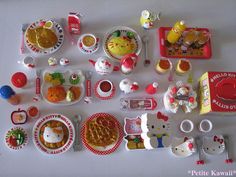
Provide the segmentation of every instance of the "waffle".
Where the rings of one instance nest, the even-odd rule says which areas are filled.
[[[88,121],[87,121],[85,129],[85,136],[86,142],[90,145],[100,147],[105,147],[113,144],[118,140],[119,132],[116,123],[112,118],[106,117],[96,117],[98,118]]]

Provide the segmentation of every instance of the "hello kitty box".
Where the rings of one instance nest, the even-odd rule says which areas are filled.
[[[212,113],[235,114],[236,112],[236,72],[207,72],[201,76],[199,81],[200,97],[200,114]]]

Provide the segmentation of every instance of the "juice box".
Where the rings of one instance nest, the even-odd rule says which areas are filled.
[[[236,72],[207,72],[201,76],[199,80],[200,102],[200,114],[213,113],[234,114],[236,114]]]

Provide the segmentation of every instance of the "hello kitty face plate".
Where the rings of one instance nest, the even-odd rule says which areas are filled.
[[[204,137],[203,140],[203,149],[205,153],[211,155],[215,155],[223,153],[225,149],[225,144],[224,137],[221,135],[213,135],[215,136],[208,137]]]
[[[66,117],[60,114],[51,114],[43,117],[38,120],[35,124],[33,130],[33,140],[35,145],[37,149],[43,153],[48,154],[60,154],[65,152],[70,149],[70,148],[73,144],[75,137],[75,132],[74,127],[71,121]]]
[[[178,138],[176,137],[172,139],[171,148],[171,152],[177,157],[186,157],[190,156],[194,153],[196,152],[196,145],[193,137],[188,137]]]

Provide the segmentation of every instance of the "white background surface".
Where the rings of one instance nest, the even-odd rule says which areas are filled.
[[[25,71],[31,79],[35,76],[35,71],[28,71],[16,62],[25,56],[19,55],[21,24],[33,22],[41,18],[66,18],[69,11],[81,12],[84,16],[82,23],[82,33],[92,32],[102,38],[107,30],[114,26],[123,25],[132,27],[142,36],[142,30],[139,24],[140,13],[144,9],[163,12],[159,26],[171,26],[178,20],[184,19],[188,26],[208,27],[212,32],[212,43],[213,55],[211,60],[192,60],[196,86],[197,80],[204,72],[211,70],[218,71],[235,71],[236,65],[235,61],[236,41],[236,11],[236,1],[202,0],[196,1],[190,0],[182,1],[152,0],[148,1],[102,0],[94,1],[88,0],[62,1],[40,1],[18,0],[12,1],[0,0],[0,38],[1,42],[0,53],[0,85],[9,84],[11,75],[17,71]],[[191,176],[188,171],[195,170],[199,172],[210,172],[214,170],[226,171],[236,169],[235,163],[231,165],[224,164],[225,154],[215,157],[207,157],[207,164],[203,166],[195,166],[196,155],[184,159],[176,158],[170,154],[169,149],[163,150],[129,152],[125,150],[124,142],[115,153],[107,156],[97,156],[85,149],[75,153],[72,149],[63,155],[55,156],[46,156],[37,151],[31,139],[26,147],[18,152],[11,152],[5,145],[3,140],[5,132],[13,125],[10,120],[10,113],[18,108],[10,105],[2,99],[0,105],[1,114],[0,125],[1,142],[0,147],[0,177],[16,176],[20,177],[35,176],[102,176],[153,176],[157,177],[164,176]],[[42,101],[38,104],[42,115],[58,112],[70,117],[79,112],[84,120],[89,116],[97,112],[107,112],[115,115],[123,123],[124,116],[133,117],[141,114],[141,112],[123,112],[119,110],[119,100],[122,95],[119,91],[113,100],[107,101],[97,101],[93,104],[87,105],[82,102],[73,106],[63,107],[53,107]],[[209,118],[214,123],[214,129],[211,133],[220,133],[230,135],[232,142],[230,147],[235,160],[236,158],[236,137],[235,133],[236,121],[236,116],[200,116],[196,113],[185,115],[181,113],[172,116],[175,136],[184,136],[178,130],[178,126],[183,118],[189,118],[197,124],[203,118]],[[140,82],[141,90],[136,95],[144,95],[143,90],[147,84],[153,81],[159,81],[160,89],[156,98],[159,98],[158,110],[164,110],[161,98],[168,85],[167,76],[160,76],[155,73],[153,67],[144,68],[141,60],[135,71],[130,77]],[[52,56],[59,57],[67,57],[71,59],[71,64],[84,70],[93,69],[87,61],[90,58],[96,58],[105,55],[102,48],[92,56],[82,55],[75,46],[70,45],[67,38],[62,48]],[[159,47],[155,30],[149,32],[151,38],[149,52],[152,59],[156,60],[159,56]],[[34,89],[32,85],[27,89],[16,91],[24,95],[21,107],[25,109],[32,104],[32,98],[34,94]],[[114,81],[117,87],[119,81],[126,76],[119,73],[115,73],[106,77]],[[47,67],[47,57],[38,57],[38,68]],[[34,123],[33,121],[24,125],[31,137],[32,128]],[[93,83],[102,77],[93,75]],[[191,135],[201,134],[196,130]],[[177,60],[172,60],[175,64]]]

